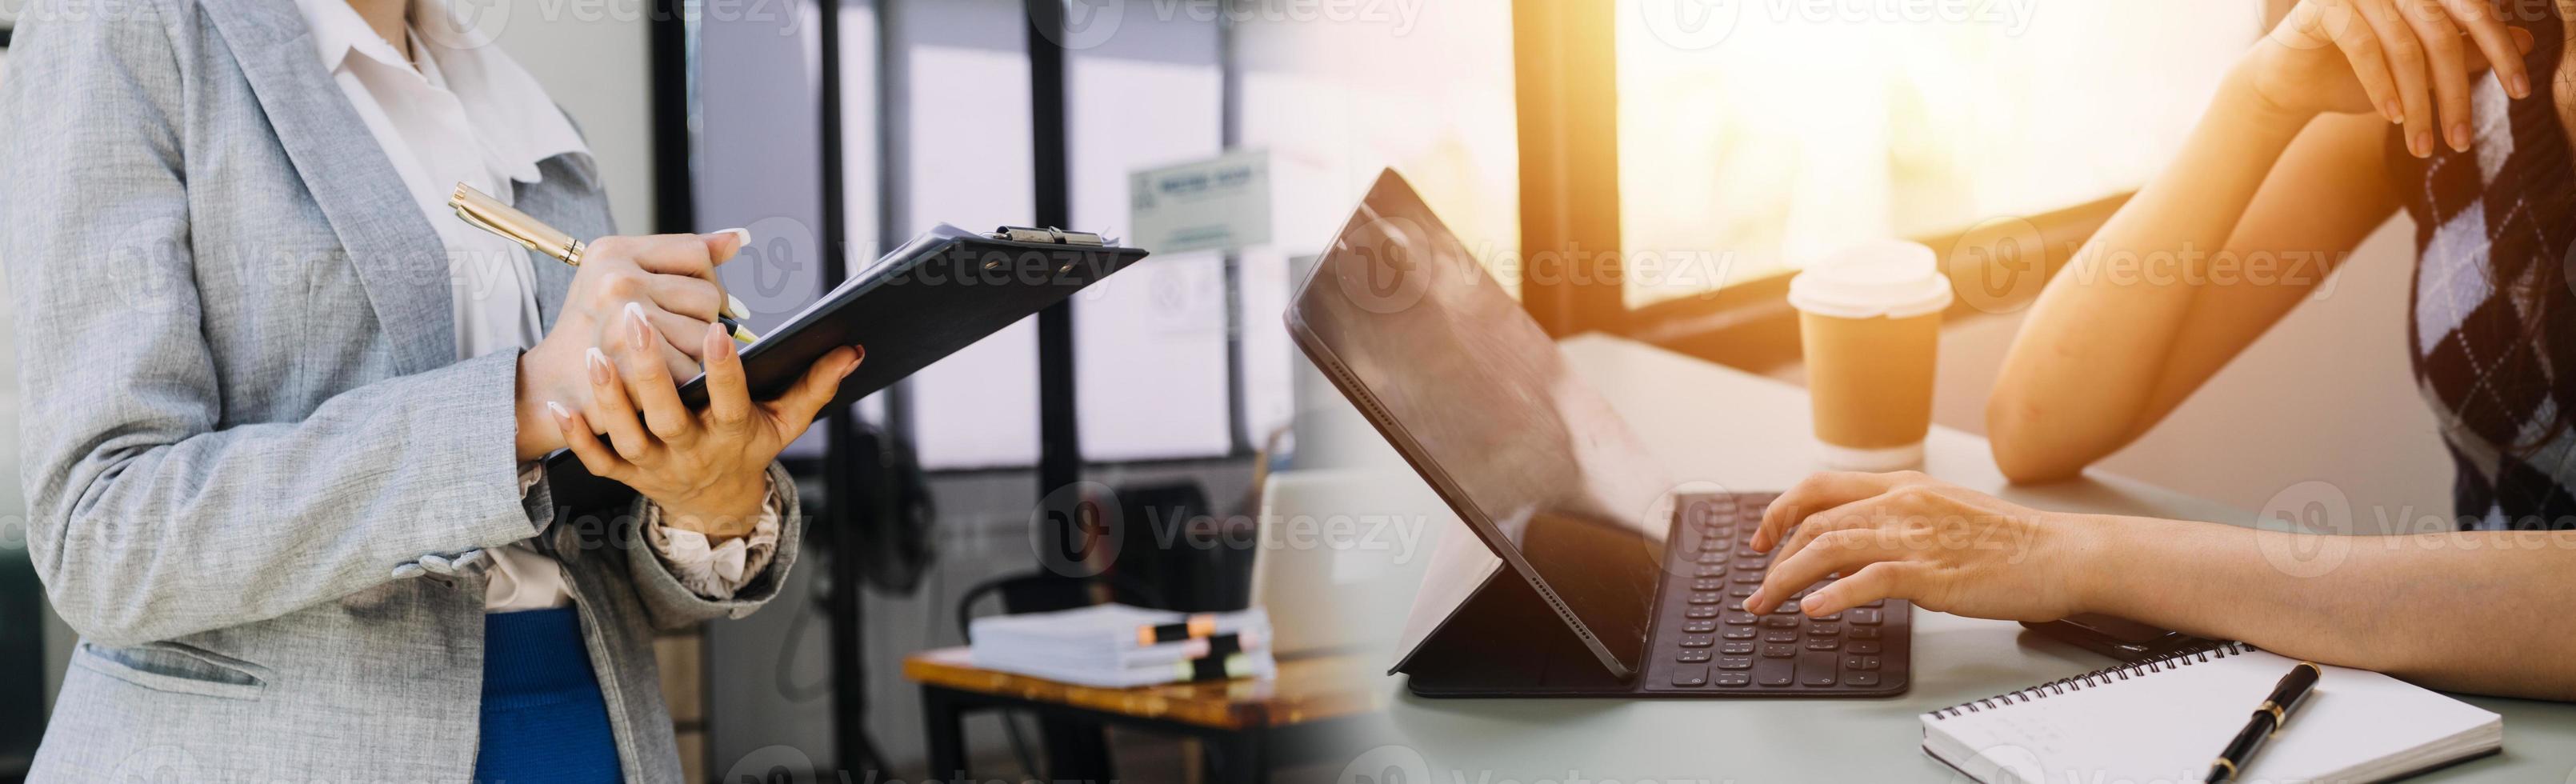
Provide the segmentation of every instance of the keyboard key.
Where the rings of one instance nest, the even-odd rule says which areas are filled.
[[[1690,649],[1680,651],[1676,656],[1676,661],[1685,663],[1708,662],[1712,657],[1710,652],[1704,649]]]
[[[1854,640],[1848,644],[1848,652],[1855,654],[1877,654],[1881,652],[1881,643],[1875,640]]]
[[[1838,649],[1842,641],[1833,637],[1809,638],[1805,644],[1806,649],[1812,651],[1832,651]]]
[[[1763,627],[1777,629],[1795,629],[1800,627],[1801,623],[1795,616],[1785,615],[1772,615],[1761,619]]]
[[[1690,606],[1685,609],[1685,617],[1697,619],[1716,618],[1722,610],[1715,606]]]
[[[1795,656],[1797,647],[1791,644],[1764,644],[1762,648],[1762,656],[1769,658],[1791,658]]]
[[[1748,626],[1742,627],[1727,627],[1721,633],[1722,638],[1730,640],[1750,640],[1756,636],[1756,628]]]
[[[1767,562],[1762,559],[1738,559],[1733,563],[1733,568],[1741,570],[1761,570],[1767,567]]]
[[[1679,642],[1680,646],[1686,648],[1705,648],[1714,645],[1716,639],[1710,635],[1685,634]]]
[[[1771,610],[1769,614],[1785,616],[1791,616],[1800,614],[1798,602],[1791,600],[1782,602]]]
[[[1798,641],[1799,635],[1795,630],[1786,630],[1774,629],[1764,633],[1763,640],[1768,643],[1794,643]]]
[[[1721,670],[1749,670],[1752,666],[1752,659],[1745,657],[1722,657],[1717,660],[1716,667]]]
[[[1876,672],[1851,672],[1845,674],[1842,678],[1843,683],[1848,686],[1863,687],[1877,686],[1880,682],[1880,675]]]
[[[1810,623],[1806,628],[1808,636],[1838,636],[1843,630],[1841,625],[1837,623]]]
[[[1686,632],[1695,633],[1713,633],[1719,624],[1714,620],[1701,619],[1699,620],[1689,620],[1685,622],[1684,628]]]
[[[1727,585],[1725,580],[1718,578],[1698,578],[1693,580],[1692,586],[1694,590],[1705,591],[1724,589]]]
[[[1726,559],[1723,553],[1709,552],[1701,553],[1696,556],[1696,561],[1701,564],[1722,564],[1726,563]]]
[[[1765,575],[1759,572],[1739,572],[1730,577],[1731,582],[1742,584],[1758,584],[1764,581]],[[1705,567],[1699,567],[1703,569],[1723,567]]]
[[[1863,608],[1857,608],[1845,612],[1845,618],[1851,623],[1857,625],[1876,625],[1881,623],[1881,611],[1877,609]]]
[[[1728,589],[1728,594],[1732,597],[1741,598],[1748,597],[1757,590],[1758,585],[1737,585]]]
[[[1721,614],[1722,621],[1728,625],[1745,626],[1754,625],[1757,621],[1757,617],[1748,613],[1737,611],[1730,611]]]
[[[1725,575],[1725,568],[1721,565],[1701,565],[1694,568],[1694,576],[1703,578],[1714,577],[1720,577]]]
[[[1796,683],[1796,664],[1792,659],[1766,659],[1757,660],[1751,675],[1755,683],[1765,687],[1785,687]]]
[[[1723,598],[1720,593],[1711,591],[1701,591],[1692,593],[1687,602],[1694,605],[1710,605],[1720,603]]]
[[[1729,601],[1725,604],[1726,609],[1733,612],[1744,612],[1746,609],[1742,598],[1736,598]]]
[[[1819,621],[1839,621],[1842,617],[1842,613],[1836,612],[1818,616],[1814,616],[1813,619]]]
[[[1878,626],[1855,626],[1848,629],[1847,637],[1856,640],[1874,640],[1880,637]]]
[[[1708,669],[1706,665],[1701,664],[1680,665],[1671,672],[1671,685],[1678,687],[1695,687],[1707,685],[1708,680]]]
[[[1739,548],[1735,552],[1736,556],[1742,558],[1763,558],[1767,557],[1767,553],[1753,549],[1749,544]]]
[[[1857,671],[1874,671],[1880,668],[1880,659],[1876,656],[1845,656],[1844,665],[1846,669]]]
[[[1872,608],[1882,608],[1886,600],[1881,599],[1874,600],[1858,605],[1859,607]]]
[[[1839,676],[1837,657],[1833,653],[1816,652],[1812,651],[1801,655],[1797,660],[1796,669],[1796,676],[1798,684],[1814,687],[1835,685]]]
[[[1728,655],[1750,655],[1755,652],[1756,644],[1751,642],[1739,642],[1732,641],[1722,643],[1719,652]]]
[[[1722,687],[1742,687],[1751,683],[1751,677],[1745,672],[1719,672],[1714,674],[1712,681],[1715,685]]]

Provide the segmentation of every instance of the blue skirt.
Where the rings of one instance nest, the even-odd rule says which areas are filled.
[[[486,654],[481,694],[480,741],[473,780],[487,784],[545,782],[614,784],[623,778],[605,704],[588,655],[576,609],[568,607],[486,614]]]

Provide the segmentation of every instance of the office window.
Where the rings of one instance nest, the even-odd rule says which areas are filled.
[[[1625,299],[1633,307],[1796,268],[1805,260],[1866,238],[1933,234],[1965,228],[1987,219],[2046,211],[2136,188],[2170,156],[2226,71],[2259,31],[2258,5],[2244,0],[2178,0],[2063,4],[1967,3],[1711,3],[1694,0],[1617,3],[1617,54],[1623,248],[1630,256]],[[1650,272],[1637,258],[1668,262],[1708,258],[1724,268],[1723,276],[1695,264],[1667,263]]]
[[[1511,3],[1486,1],[1415,4],[1412,10],[1371,15],[1368,4],[1346,5],[1355,13],[1303,21],[1257,18],[1236,28],[1236,61],[1242,70],[1242,147],[1269,150],[1277,194],[1272,244],[1246,249],[1242,256],[1245,440],[1257,446],[1295,414],[1291,378],[1296,352],[1281,321],[1295,276],[1328,243],[1382,168],[1400,170],[1506,288],[1516,292],[1520,226],[1517,134],[1514,93]]]
[[[1270,21],[1244,25],[1239,32],[1239,57],[1244,69],[1244,145],[1273,150],[1276,170],[1303,187],[1286,188],[1277,234],[1282,250],[1293,256],[1320,251],[1382,168],[1393,166],[1404,174],[1475,253],[1490,264],[1509,265],[1519,246],[1518,160],[1510,5],[1502,2],[1422,3],[1408,18],[1398,12],[1311,21]]]
[[[1231,452],[1227,309],[1223,256],[1216,252],[1164,253],[1155,256],[1082,292],[1074,308],[1078,430],[1085,459],[1094,462],[1222,456]],[[1072,227],[1130,238],[1130,173],[1137,169],[1206,159],[1221,152],[1222,84],[1217,20],[1184,14],[1156,14],[1151,0],[1131,0],[1114,35],[1066,52]]]
[[[946,222],[972,229],[1031,224],[1034,211],[1032,113],[1027,101],[1012,98],[1028,93],[1027,22],[1019,0],[897,0],[888,21],[905,73],[902,115],[905,159],[888,165],[901,168],[899,226],[904,237]],[[1031,466],[1039,453],[1036,332],[1034,320],[1024,320],[920,371],[908,381],[917,454],[925,469]]]

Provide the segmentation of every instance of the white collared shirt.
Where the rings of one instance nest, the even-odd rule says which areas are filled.
[[[590,154],[576,131],[532,76],[476,32],[458,30],[431,6],[444,0],[414,0],[408,34],[415,61],[378,35],[345,0],[297,0],[323,63],[381,147],[446,247],[450,265],[456,345],[460,359],[532,347],[543,338],[530,253],[513,242],[454,219],[445,201],[459,181],[508,202],[515,184],[541,181],[540,162],[553,156]],[[774,505],[751,536],[711,548],[702,534],[659,526],[659,514],[647,512],[647,540],[688,588],[710,598],[728,598],[767,564],[775,545],[777,525]],[[495,612],[564,606],[570,599],[559,563],[523,541],[495,550],[484,607]],[[432,25],[436,34],[425,38],[416,31]]]

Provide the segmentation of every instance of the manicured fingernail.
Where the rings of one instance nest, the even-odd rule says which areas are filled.
[[[1820,609],[1822,603],[1819,598],[1811,595],[1800,602],[1800,607],[1802,612],[1813,613],[1815,610]]]
[[[860,365],[860,359],[854,358],[847,362],[838,373],[836,379],[845,379]]]
[[[730,333],[722,323],[710,325],[707,341],[710,346],[709,357],[714,360],[730,359],[735,355],[735,343]]]
[[[2453,124],[2449,133],[2449,141],[2454,150],[2460,152],[2466,152],[2472,143],[2473,135],[2470,126],[2464,122]]]
[[[2431,133],[2428,129],[2411,134],[2408,144],[2410,153],[2419,158],[2428,158],[2431,154],[2433,145]]]
[[[2518,98],[2528,98],[2531,94],[2530,78],[2525,74],[2516,73],[2510,77],[2510,86],[2513,97]]]
[[[746,305],[737,298],[729,294],[726,297],[726,310],[723,315],[739,320],[747,317],[748,310]]]
[[[625,305],[624,309],[629,321],[629,336],[636,348],[643,348],[649,345],[651,328],[647,318],[639,303],[630,302]]]
[[[2519,51],[2524,54],[2530,53],[2536,44],[2536,40],[2530,32],[2519,27],[2509,28],[2510,33]]]
[[[2391,99],[2382,106],[2384,115],[2391,123],[2402,123],[2404,119],[2403,107],[2398,101]]]
[[[547,401],[546,406],[554,417],[559,421],[568,422],[571,415],[567,408],[555,401]]]
[[[613,367],[605,354],[596,347],[586,349],[586,359],[591,381],[595,384],[604,385],[610,383],[613,376]]]
[[[852,347],[856,353],[856,357],[853,363],[854,366],[859,363],[863,363],[867,355],[867,349],[862,345],[854,345]]]
[[[721,230],[712,234],[731,234],[736,236],[738,240],[738,246],[747,246],[750,241],[751,237],[749,230],[745,228],[738,227]]]

